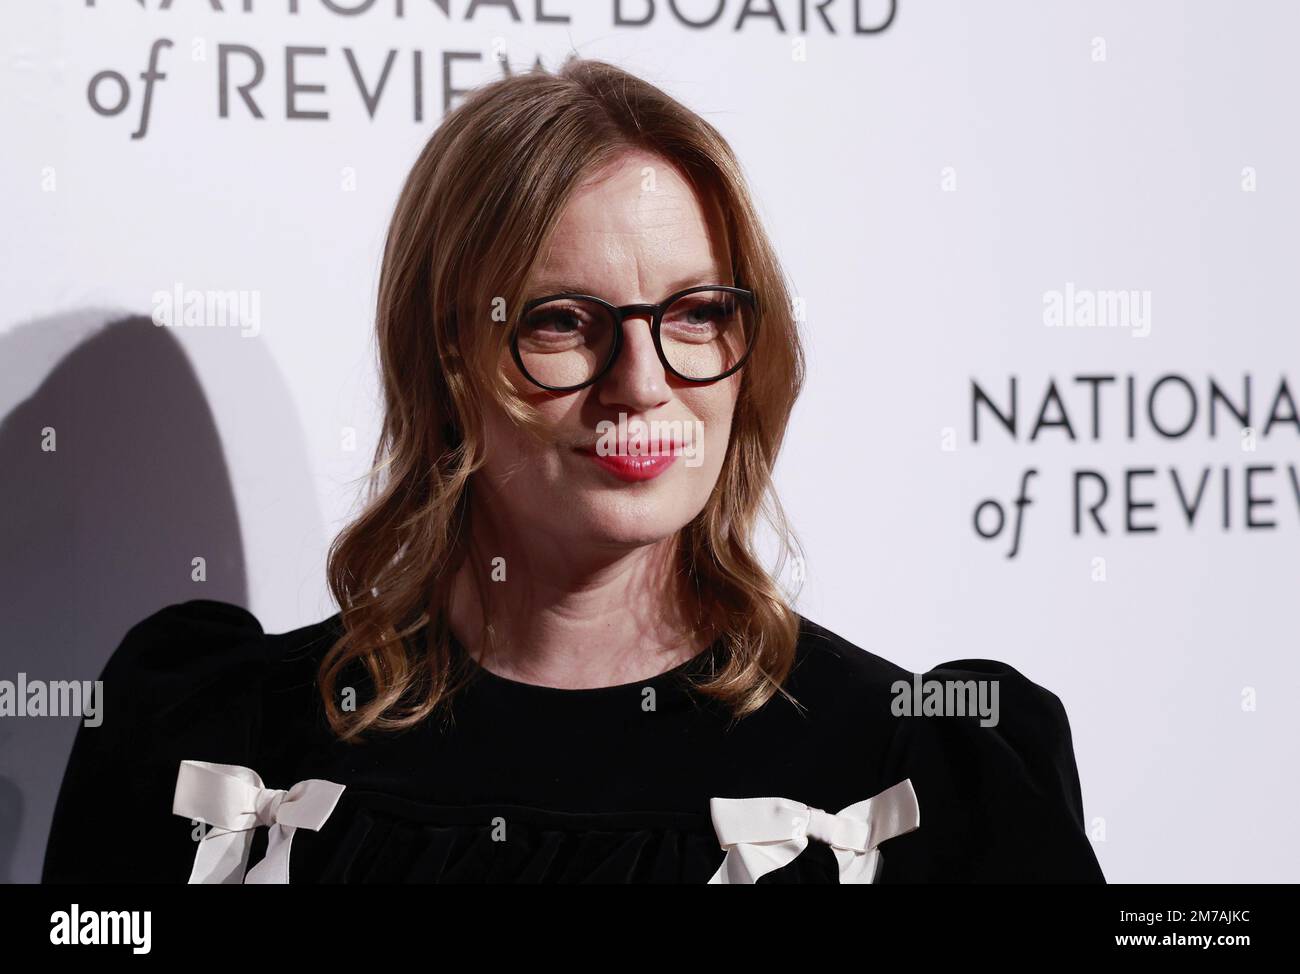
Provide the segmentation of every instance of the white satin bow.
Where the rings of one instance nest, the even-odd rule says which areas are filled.
[[[297,827],[318,831],[333,811],[346,786],[325,780],[311,779],[296,783],[289,791],[265,788],[258,774],[245,767],[186,760],[180,763],[172,813],[212,826],[199,843],[189,884],[288,884],[291,843]],[[265,857],[250,870],[246,870],[253,834],[258,825],[270,827]]]
[[[904,780],[875,796],[849,806],[834,814],[784,798],[710,799],[710,810],[716,835],[727,855],[708,884],[753,884],[762,876],[793,861],[813,838],[830,845],[839,864],[840,884],[873,882],[880,855],[878,844],[919,828],[919,806],[909,778]]]

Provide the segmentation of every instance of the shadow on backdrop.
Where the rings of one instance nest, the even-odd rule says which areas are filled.
[[[83,338],[0,423],[0,607],[0,679],[95,680],[128,628],[164,605],[202,597],[248,605],[247,573],[234,495],[216,424],[192,366],[173,334],[145,317],[128,317],[87,333],[89,311],[28,323],[0,335],[0,361],[7,377],[36,374],[50,366],[52,344],[71,335]],[[0,882],[38,882],[55,799],[79,722],[75,717],[7,719],[0,723]],[[208,580],[197,593],[189,560],[198,554],[206,558]],[[56,451],[42,450],[46,428],[54,430]]]

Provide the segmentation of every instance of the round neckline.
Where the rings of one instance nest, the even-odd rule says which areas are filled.
[[[466,659],[475,679],[521,692],[559,696],[568,699],[579,699],[639,691],[647,687],[661,688],[665,684],[672,683],[701,667],[714,653],[722,639],[716,640],[699,653],[685,661],[661,673],[639,680],[607,686],[582,688],[568,688],[529,683],[500,675],[485,667],[452,635],[451,642],[456,651]]]

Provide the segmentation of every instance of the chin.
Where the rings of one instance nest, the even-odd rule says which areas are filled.
[[[642,546],[660,542],[675,535],[689,520],[667,514],[661,511],[639,514],[623,511],[616,513],[604,512],[591,518],[579,529],[579,533],[595,542],[631,546]]]
[[[599,542],[637,547],[658,543],[676,534],[676,528],[669,526],[659,529],[643,522],[593,527],[588,536]]]

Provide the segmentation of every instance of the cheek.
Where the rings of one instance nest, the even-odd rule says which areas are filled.
[[[730,382],[726,385],[717,385],[703,389],[693,390],[686,403],[694,419],[702,423],[703,441],[706,452],[703,466],[707,469],[716,470],[720,468],[729,442],[738,386]]]
[[[697,415],[706,423],[706,433],[712,440],[715,436],[725,443],[734,413],[739,389],[738,379],[732,378],[721,384],[702,390]]]
[[[556,443],[539,441],[526,430],[516,425],[503,412],[493,409],[485,421],[487,463],[486,470],[490,479],[503,487],[512,481],[535,482],[554,479],[561,467]],[[569,410],[564,402],[537,389],[532,393],[520,388],[521,398],[558,443],[565,442],[563,432]]]

